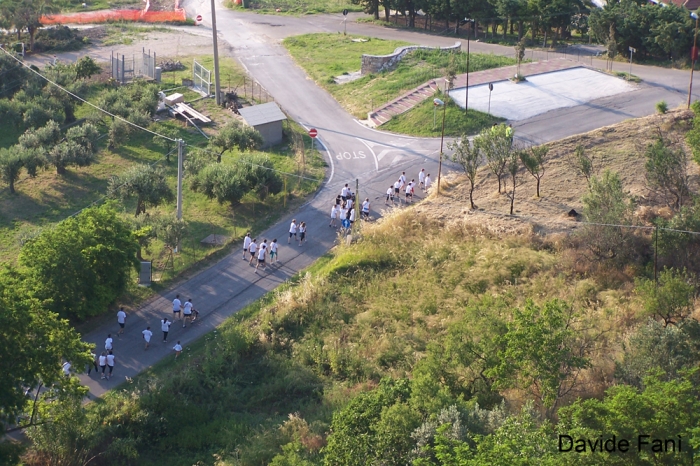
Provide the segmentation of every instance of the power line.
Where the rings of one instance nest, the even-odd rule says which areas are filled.
[[[113,118],[120,120],[135,128],[142,130],[156,136],[174,142],[178,141],[133,123],[98,106],[88,101],[69,91],[55,82],[33,69],[29,66],[7,51],[2,46],[0,48],[3,52],[15,60],[27,69],[74,98]]]

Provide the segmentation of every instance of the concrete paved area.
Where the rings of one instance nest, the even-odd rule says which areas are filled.
[[[613,96],[621,93],[635,91],[639,87],[620,78],[582,67],[564,70],[528,76],[525,82],[516,83],[506,80],[493,83],[493,92],[489,92],[488,83],[469,88],[469,107],[486,113],[490,109],[491,114],[513,121],[524,120],[556,109],[579,106],[600,98]],[[450,91],[450,97],[464,109],[466,88]]]

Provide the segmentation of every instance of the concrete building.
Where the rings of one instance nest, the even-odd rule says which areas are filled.
[[[238,111],[247,124],[257,130],[263,136],[263,148],[265,148],[280,143],[283,136],[282,129],[283,121],[286,117],[276,103],[272,102],[269,103],[242,108]]]

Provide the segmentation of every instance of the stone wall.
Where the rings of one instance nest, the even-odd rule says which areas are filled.
[[[371,73],[376,73],[384,71],[390,71],[394,69],[403,57],[409,52],[420,49],[439,50],[454,52],[461,50],[461,42],[456,42],[454,46],[444,47],[412,46],[398,47],[392,54],[379,56],[363,54],[362,59],[361,72],[362,76]]]

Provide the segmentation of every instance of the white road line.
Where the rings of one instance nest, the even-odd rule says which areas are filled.
[[[373,156],[375,163],[376,170],[379,171],[378,161],[377,157],[372,148],[367,142],[360,138],[355,138],[362,143],[369,149]]]
[[[328,180],[326,183],[327,187],[328,186],[333,178],[334,174],[334,162],[333,162],[331,154],[326,145],[322,142],[320,138],[316,137],[317,141],[322,145],[327,154],[330,161],[331,168],[331,172]],[[305,124],[299,121],[298,123],[308,131],[306,132],[308,132],[310,128]]]

